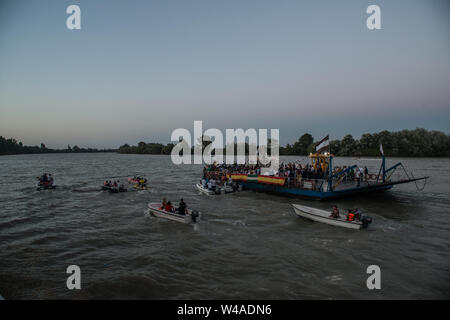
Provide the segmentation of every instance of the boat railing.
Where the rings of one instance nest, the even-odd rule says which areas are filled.
[[[328,179],[316,179],[302,178],[300,177],[296,179],[287,177],[289,178],[286,178],[285,187],[290,188],[309,190],[316,191],[323,191],[323,190],[328,183]]]
[[[366,187],[382,183],[382,176],[379,174],[363,174],[358,176],[356,175],[345,174],[345,175],[338,176],[331,179],[331,184],[329,184],[329,177],[319,178],[320,179],[303,177],[299,175],[289,176],[285,176],[285,182],[283,187],[288,188],[307,190],[323,192],[328,191],[333,191],[347,189],[351,188]],[[396,174],[385,178],[390,181],[399,179]],[[222,174],[218,172],[211,172],[207,175],[216,176],[220,180],[219,178]]]
[[[286,178],[285,187],[292,188],[308,190],[317,191],[327,191],[361,187],[365,187],[374,185],[382,183],[382,177],[377,175],[362,175],[358,177],[352,177],[348,176],[336,178],[331,179],[331,190],[328,189],[329,183],[329,179],[312,179],[299,177],[295,178],[292,177]],[[390,179],[391,180],[399,179],[397,177],[391,176]]]

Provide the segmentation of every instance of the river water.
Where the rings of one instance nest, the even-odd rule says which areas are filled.
[[[0,294],[7,299],[333,299],[446,299],[450,298],[450,159],[388,159],[388,165],[400,161],[417,176],[431,176],[424,190],[420,193],[413,184],[395,186],[391,191],[327,202],[316,202],[246,191],[234,194],[215,196],[200,195],[193,186],[201,176],[201,166],[174,166],[168,156],[140,155],[108,154],[57,154],[0,156]],[[293,202],[330,210],[333,203],[342,208],[358,207],[374,221],[368,230],[354,231],[316,223],[295,216],[291,206]],[[151,217],[143,213],[149,201],[160,201],[164,196],[176,204],[182,196],[190,207],[203,212],[204,221],[193,226]],[[137,173],[149,178],[151,189],[144,191],[112,194],[98,190],[104,179],[117,177],[123,180]],[[73,263],[81,268],[81,290],[68,290],[66,286],[66,268]],[[378,265],[381,269],[381,290],[367,290],[368,265]],[[50,171],[55,177],[56,190],[36,191],[36,176]],[[380,164],[378,160],[347,158],[336,158],[335,165],[363,164],[374,173]],[[284,161],[308,162],[304,157],[283,157]]]

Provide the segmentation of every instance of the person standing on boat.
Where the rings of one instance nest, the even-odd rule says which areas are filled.
[[[186,204],[183,199],[184,198],[182,198],[179,204],[178,211],[178,212],[180,215],[184,215],[186,214],[186,210],[187,208]]]
[[[350,180],[354,180],[355,174],[354,168],[352,168],[349,170],[349,174]]]

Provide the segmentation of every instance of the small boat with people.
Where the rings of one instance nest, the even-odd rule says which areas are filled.
[[[348,228],[352,229],[356,229],[367,228],[372,221],[372,218],[367,216],[363,216],[360,211],[356,208],[353,210],[349,209],[347,214],[344,216],[341,215],[337,206],[333,206],[333,209],[331,213],[328,211],[307,206],[296,204],[292,204],[292,205],[297,216],[303,217],[314,221],[323,223],[335,226]]]
[[[123,184],[118,184],[121,182],[119,181],[105,181],[102,187],[101,188],[102,191],[108,191],[111,193],[117,193],[126,192],[128,191]]]
[[[129,191],[124,187],[122,186],[118,186],[120,187],[115,188],[117,187],[111,187],[109,190],[110,193],[120,193]]]
[[[212,195],[221,194],[221,190],[220,188],[212,189],[208,189],[208,187],[207,186],[203,186],[201,183],[197,183],[196,186],[197,189],[201,192],[208,195]]]
[[[201,192],[208,195],[211,195],[227,193],[232,193],[240,190],[238,183],[234,182],[231,181],[222,183],[218,180],[212,179],[203,179],[198,183],[196,184],[196,188]]]
[[[37,177],[38,182],[37,189],[38,191],[43,190],[56,189],[56,187],[54,184],[54,179],[52,175],[50,174],[44,173],[41,177]]]
[[[157,217],[179,222],[187,224],[193,224],[199,222],[201,218],[201,213],[195,210],[188,209],[183,199],[181,199],[180,203],[178,208],[173,207],[170,201],[167,202],[164,198],[162,203],[148,203],[148,208],[147,213]]]
[[[134,189],[139,190],[146,190],[147,188],[147,184],[148,180],[145,178],[137,176],[132,177],[134,178],[128,178],[128,183],[132,185]]]

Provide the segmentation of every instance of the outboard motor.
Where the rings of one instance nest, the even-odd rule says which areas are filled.
[[[370,223],[372,222],[372,218],[367,216],[363,216],[365,217],[362,217],[361,222],[362,222],[362,226],[363,228],[367,228]]]
[[[198,211],[194,210],[193,210],[191,214],[192,221],[195,223],[197,222],[197,217],[198,219],[199,215]]]

